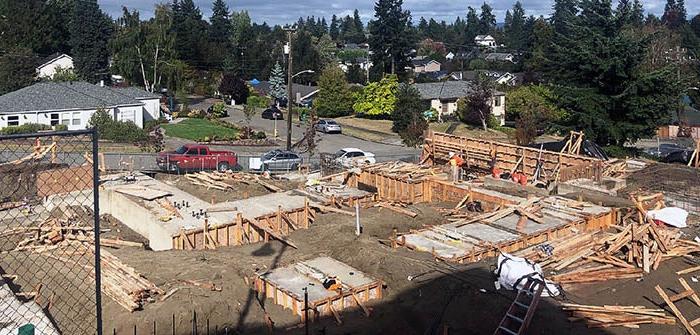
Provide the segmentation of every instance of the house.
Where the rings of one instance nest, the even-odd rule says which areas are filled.
[[[510,53],[490,53],[485,56],[485,60],[490,61],[510,62],[514,63],[514,55]]]
[[[88,121],[98,108],[105,109],[117,121],[133,121],[138,127],[143,127],[144,120],[158,119],[160,115],[159,96],[136,88],[114,88],[104,87],[84,82],[40,82],[35,84],[7,94],[0,96],[0,128],[11,126],[17,126],[30,123],[42,124],[53,126],[61,124],[67,126],[69,130],[77,130],[87,128]]]
[[[347,73],[350,67],[354,65],[359,65],[360,69],[367,71],[372,67],[372,61],[365,57],[358,57],[351,61],[339,61],[338,65],[341,69],[342,70]]]
[[[434,83],[418,83],[413,85],[419,92],[423,100],[429,101],[432,108],[438,111],[439,119],[443,116],[456,114],[457,110],[457,101],[461,98],[467,97],[472,91],[472,83],[465,81],[446,81]],[[505,93],[496,91],[492,99],[492,113],[501,125],[505,125]]]
[[[319,88],[316,86],[310,86],[294,83],[292,87],[292,94],[296,103],[299,103],[307,99],[312,99],[319,92]],[[253,88],[258,91],[262,95],[269,95],[270,89],[270,85],[269,81],[259,81],[258,83],[253,85]]]
[[[418,56],[411,60],[414,73],[418,74],[419,73],[426,73],[439,72],[441,69],[441,63],[423,56]]]
[[[55,53],[45,59],[43,63],[36,68],[37,78],[53,78],[58,69],[74,69],[73,60],[70,56],[65,54]]]
[[[477,46],[494,48],[497,46],[496,43],[495,38],[490,35],[477,35],[474,40],[474,41]]]
[[[498,71],[478,70],[480,71],[462,71],[452,72],[450,75],[450,80],[472,81],[476,80],[479,74],[482,74],[492,81],[498,85],[517,86],[522,84],[524,79],[524,73],[514,73]]]

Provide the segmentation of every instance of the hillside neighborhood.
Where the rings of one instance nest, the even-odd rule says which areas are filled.
[[[700,63],[700,6],[681,0],[546,0],[529,2],[380,0],[354,4],[261,1],[254,3],[214,0],[129,1],[125,0],[0,0],[0,334],[565,334],[697,334],[700,330]]]

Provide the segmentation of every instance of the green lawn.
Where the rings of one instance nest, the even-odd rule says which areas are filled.
[[[212,140],[214,139],[221,140],[229,139],[230,140],[236,139],[238,133],[237,129],[225,127],[209,120],[203,119],[198,119],[190,118],[175,124],[165,124],[161,125],[167,136],[175,137],[197,141],[202,141],[207,137]]]

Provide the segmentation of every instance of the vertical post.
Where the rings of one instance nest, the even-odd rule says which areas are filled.
[[[95,292],[96,314],[96,335],[102,335],[102,320],[101,287],[101,270],[100,233],[99,197],[99,179],[98,156],[98,130],[93,128],[92,134],[93,184],[93,199],[94,221],[94,231],[95,259]]]
[[[292,112],[294,103],[293,98],[293,92],[292,88],[293,84],[293,55],[292,40],[292,36],[295,30],[293,27],[291,27],[284,29],[287,31],[288,39],[288,63],[287,70],[288,74],[287,89],[288,98],[287,107],[288,111],[287,122],[287,130],[286,149],[291,151],[292,125]]]
[[[356,227],[356,235],[359,236],[360,236],[361,230],[360,221],[360,217],[359,204],[357,201],[355,204],[355,209]]]
[[[305,335],[309,335],[309,329],[308,310],[308,292],[307,287],[304,287],[304,321],[305,331]]]

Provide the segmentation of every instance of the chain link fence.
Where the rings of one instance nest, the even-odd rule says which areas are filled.
[[[98,177],[95,163],[97,146],[96,133],[92,130],[73,132],[60,132],[24,135],[0,136],[0,334],[101,334],[100,285],[99,246],[99,224],[96,188]]]

